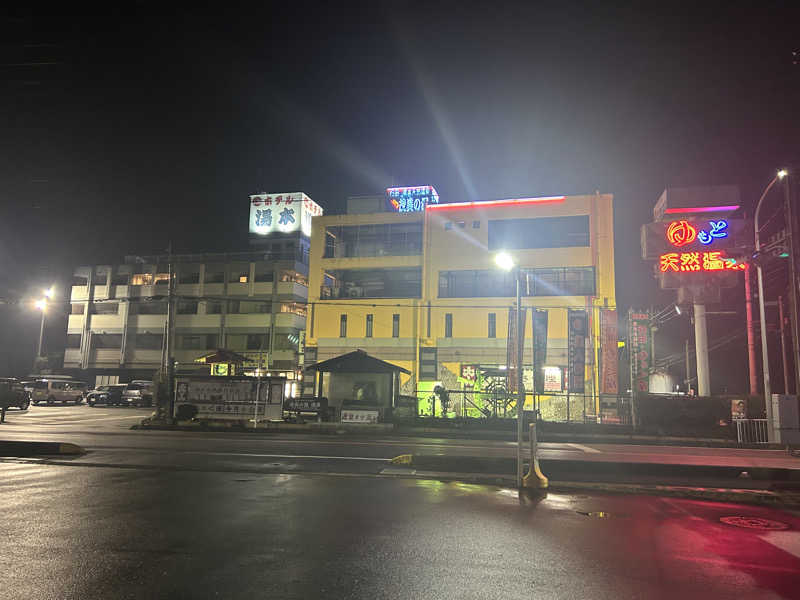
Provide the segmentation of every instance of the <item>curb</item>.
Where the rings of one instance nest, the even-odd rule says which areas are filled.
[[[5,457],[26,457],[42,455],[80,455],[86,452],[84,448],[75,444],[67,443],[26,441],[0,441],[0,456]]]

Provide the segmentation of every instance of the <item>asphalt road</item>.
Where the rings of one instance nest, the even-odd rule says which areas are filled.
[[[502,442],[396,438],[347,440],[293,435],[277,436],[130,431],[128,427],[148,410],[54,406],[9,413],[9,423],[0,427],[0,439],[48,439],[81,443],[90,451],[83,457],[55,462],[0,458],[0,555],[3,563],[0,599],[250,598],[543,598],[799,598],[800,590],[800,514],[761,507],[639,496],[567,495],[551,493],[541,498],[518,497],[516,490],[463,483],[393,478],[382,474],[391,456],[416,448],[430,452],[513,453],[513,445]],[[615,451],[603,447],[555,444],[548,452],[590,456]],[[768,529],[745,528],[719,520],[744,516],[732,523],[759,525]]]
[[[552,494],[540,499],[518,498],[515,491],[498,487],[362,476],[261,474],[41,465],[5,461],[0,464],[0,500],[3,510],[0,544],[3,563],[2,599],[230,598],[421,599],[503,598],[628,599],[797,598],[800,584],[800,515],[757,507],[638,496],[581,496]],[[759,518],[777,530],[748,529],[720,522],[723,517]]]

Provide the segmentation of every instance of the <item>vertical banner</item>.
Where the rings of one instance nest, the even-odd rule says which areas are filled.
[[[512,393],[517,393],[517,380],[518,378],[517,369],[523,366],[518,364],[518,343],[519,338],[517,328],[517,310],[513,307],[509,309],[508,324],[507,349],[507,390]],[[522,323],[521,338],[521,342],[524,349],[524,337],[526,317],[526,309],[523,308],[521,318]]]
[[[568,316],[568,392],[584,394],[585,390],[585,367],[586,339],[588,332],[588,316],[586,310],[579,310],[569,309]]]
[[[618,394],[618,346],[617,342],[618,330],[617,312],[613,309],[608,309],[602,308],[600,312],[601,389],[601,394]]]
[[[648,314],[631,311],[629,313],[629,331],[628,342],[631,371],[631,384],[633,392],[649,392],[649,376],[651,359],[650,350],[650,319]]]
[[[536,393],[541,394],[545,392],[545,377],[544,368],[547,358],[548,310],[534,309],[532,315],[533,340],[532,338],[533,349],[534,389]]]

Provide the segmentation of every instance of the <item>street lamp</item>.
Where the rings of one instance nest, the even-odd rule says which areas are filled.
[[[517,310],[516,314],[517,322],[516,330],[517,354],[517,431],[517,487],[521,490],[523,483],[523,453],[522,449],[523,439],[523,426],[525,394],[523,380],[523,359],[524,337],[521,301],[521,270],[512,257],[508,252],[502,251],[495,256],[495,262],[498,268],[507,272],[514,271],[516,284],[516,304]],[[535,460],[532,455],[531,460]]]
[[[43,334],[44,330],[45,317],[47,306],[47,298],[43,298],[38,300],[34,304],[35,308],[41,311],[40,331],[38,344],[37,357],[42,357]]]
[[[771,386],[768,357],[767,334],[764,297],[763,277],[761,261],[756,261],[759,304],[759,313],[761,334],[763,381],[767,421],[768,441],[774,441],[774,433],[772,425],[772,419]],[[754,215],[754,245],[756,256],[760,251],[760,238],[759,215],[762,203],[773,186],[779,181],[784,179],[788,174],[785,169],[780,169],[763,192],[757,203]]]

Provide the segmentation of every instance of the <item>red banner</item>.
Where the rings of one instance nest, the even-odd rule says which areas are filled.
[[[602,394],[618,394],[618,329],[617,312],[613,309],[600,309],[601,376],[601,388],[600,390]]]

